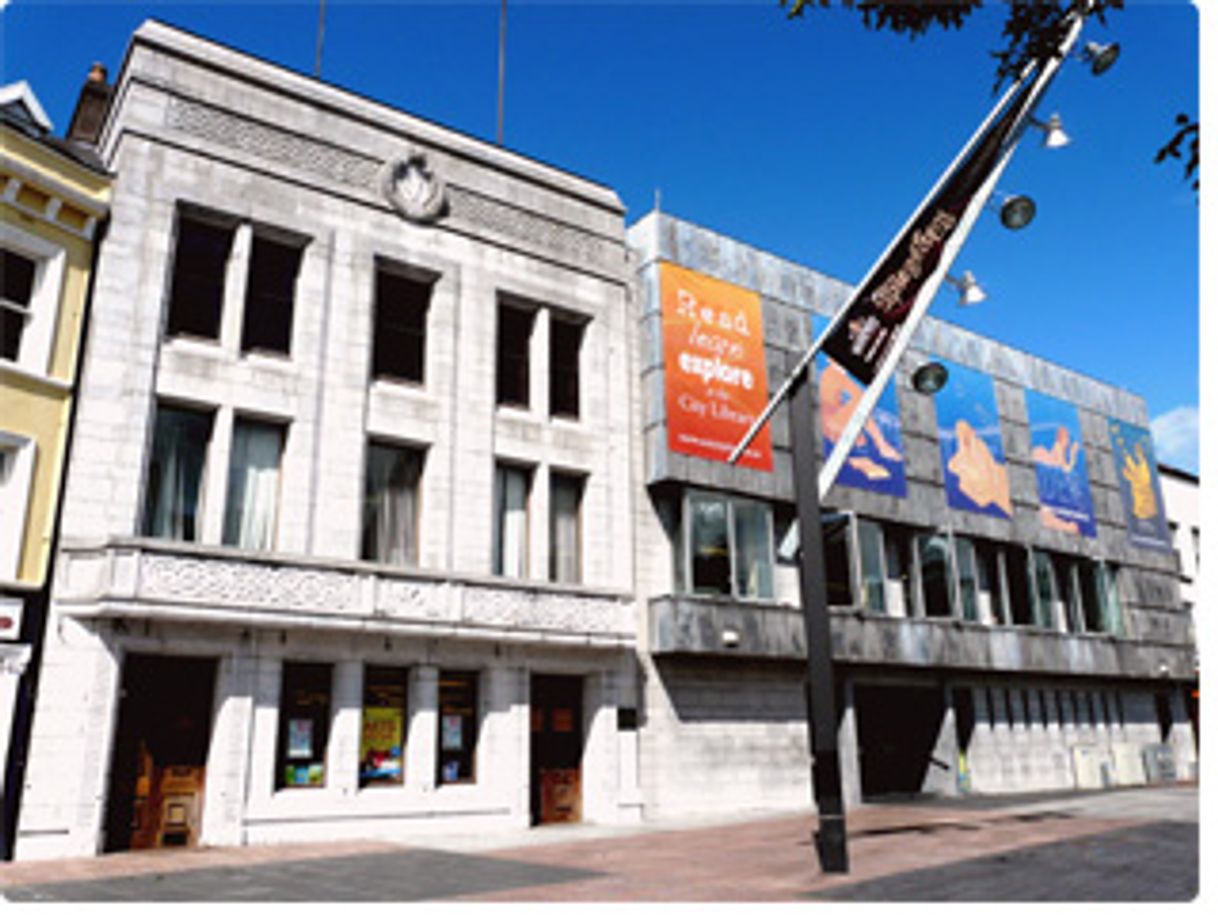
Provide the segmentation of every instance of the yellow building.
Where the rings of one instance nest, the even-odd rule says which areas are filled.
[[[79,139],[82,117],[109,95],[103,71],[89,75],[93,93],[83,92],[69,139],[52,137],[49,120],[26,82],[0,87],[0,558],[0,766],[8,767],[15,709],[22,676],[35,652],[42,621],[70,424],[79,354],[82,346],[95,245],[107,214],[110,179],[88,144]],[[4,792],[6,773],[0,771],[0,792]]]

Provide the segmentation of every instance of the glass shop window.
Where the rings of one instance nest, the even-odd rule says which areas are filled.
[[[372,373],[373,378],[384,378],[422,384],[425,378],[426,327],[434,280],[425,280],[381,267],[376,271]]]
[[[917,534],[917,543],[924,615],[928,617],[951,617],[953,612],[952,585],[948,540],[946,536],[939,534]]]
[[[361,787],[376,786],[400,786],[404,780],[404,759],[407,719],[407,670],[402,668],[367,666],[364,672],[364,687],[359,757],[359,782]]]
[[[437,785],[475,781],[475,761],[478,725],[478,675],[474,672],[442,671],[439,676],[439,723],[437,769]]]
[[[188,335],[218,340],[224,297],[226,271],[233,241],[234,228],[180,213],[178,219],[169,307],[166,330],[168,336]]]
[[[285,662],[283,666],[280,702],[277,754],[276,789],[324,787],[325,783],[326,750],[328,741],[331,713],[332,666],[328,664]]]
[[[242,351],[262,350],[286,355],[290,353],[296,283],[303,252],[303,246],[264,237],[256,233],[253,238],[248,275],[242,336]]]

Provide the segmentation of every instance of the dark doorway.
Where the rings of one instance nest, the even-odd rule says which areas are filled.
[[[864,798],[922,793],[945,712],[943,691],[936,687],[861,685],[856,684],[854,690],[862,794]]]
[[[216,660],[164,656],[130,655],[125,662],[107,808],[105,851],[194,845],[198,843],[216,669]]]
[[[531,680],[530,762],[531,766],[530,793],[532,823],[580,822],[582,818],[581,763],[583,750],[582,697],[582,678],[578,676],[558,676],[534,675]]]

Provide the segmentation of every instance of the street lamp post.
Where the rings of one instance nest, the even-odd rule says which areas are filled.
[[[735,464],[782,401],[788,398],[799,544],[799,578],[807,655],[809,745],[813,754],[812,783],[820,821],[815,843],[823,872],[847,873],[849,869],[832,665],[831,629],[826,595],[820,507],[952,263],[1028,125],[1033,123],[1032,113],[1076,41],[1088,12],[1083,4],[1071,9],[1065,36],[1054,57],[1029,64],[1018,81],[1008,89],[823,332],[816,339],[729,456]],[[818,465],[811,380],[814,357],[823,349],[868,384],[824,465]],[[1035,212],[1030,199],[1015,196],[1003,205],[1003,224],[1012,230],[1025,226]],[[914,384],[920,392],[929,393],[942,387],[947,374],[939,364],[920,369]],[[1116,51],[1088,46],[1096,75],[1111,66]]]

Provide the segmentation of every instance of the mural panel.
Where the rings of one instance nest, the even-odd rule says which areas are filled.
[[[1163,504],[1151,434],[1148,430],[1110,417],[1109,429],[1117,478],[1121,490],[1130,542],[1137,547],[1172,553],[1171,538],[1163,512]]]
[[[970,368],[940,359],[950,374],[946,385],[935,397],[939,441],[948,502],[954,508],[1010,520],[1012,513],[1008,472],[1002,445],[1001,430],[993,382],[989,376]]]
[[[1082,444],[1081,428],[1078,411],[1074,405],[1029,389],[1026,394],[1032,459],[1035,468],[1040,504],[1040,523],[1047,529],[1094,537],[1096,530],[1085,450]]]

